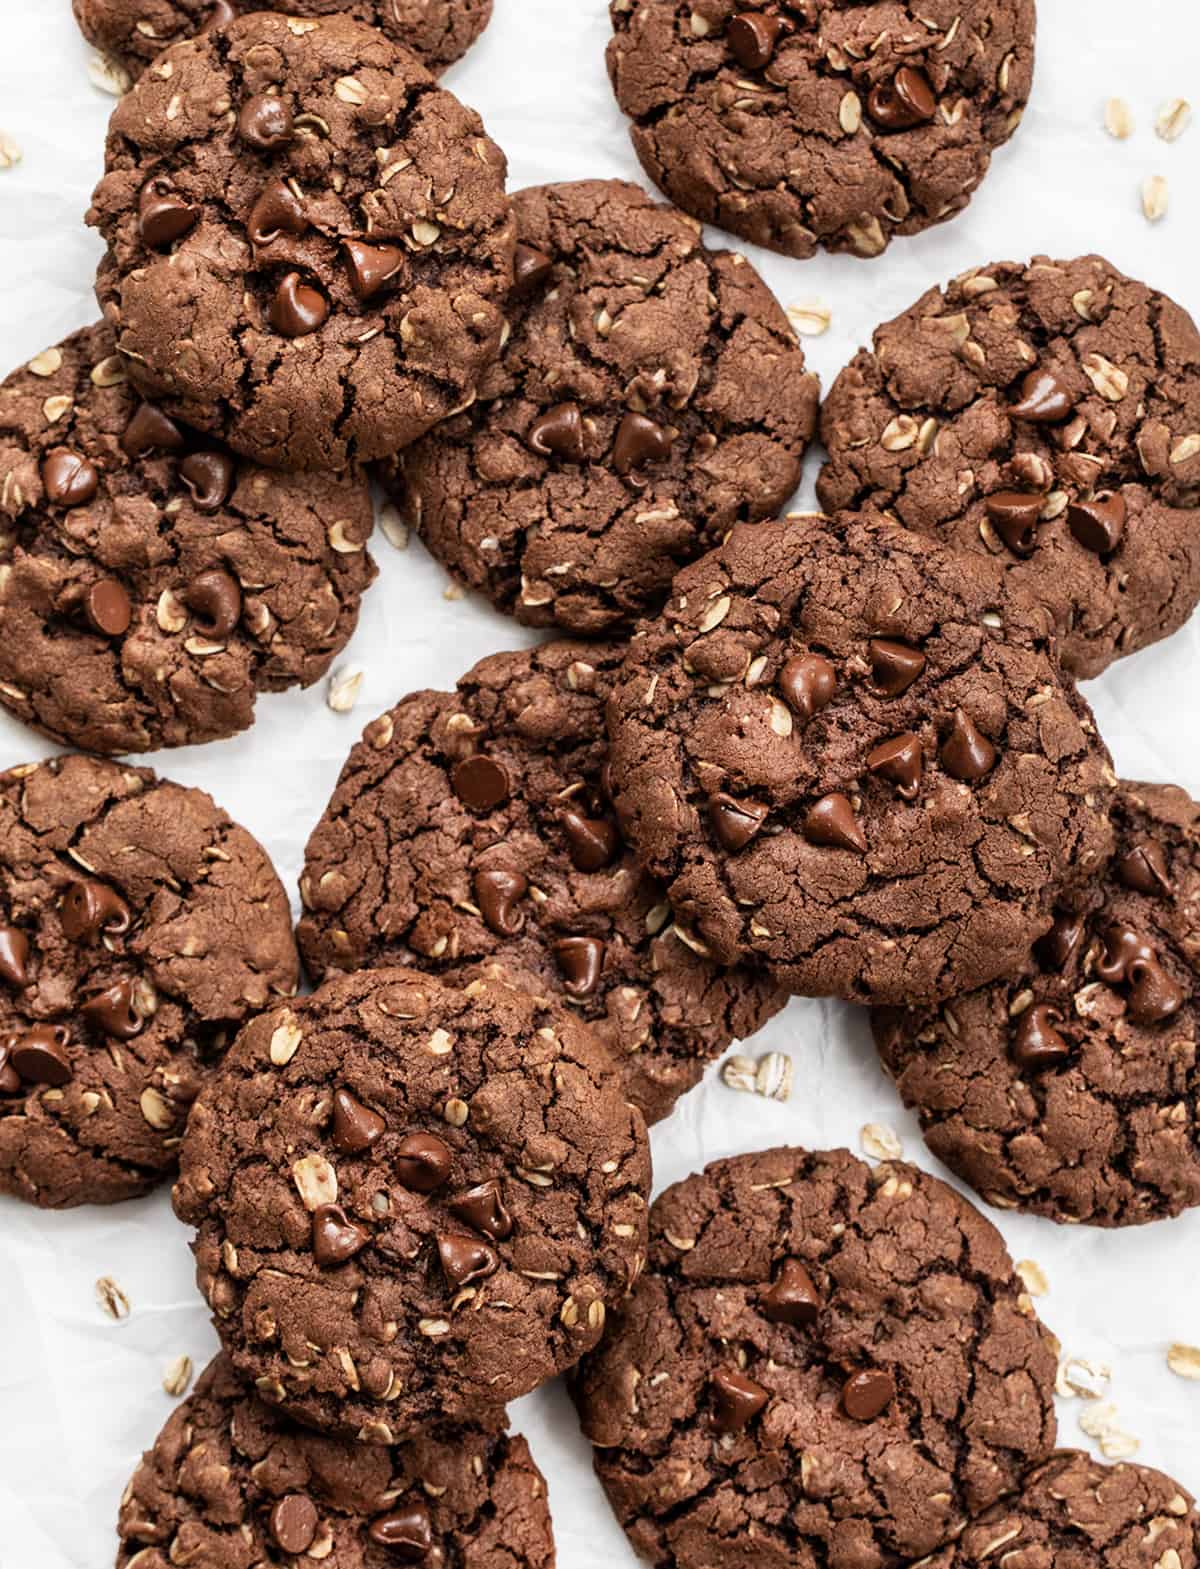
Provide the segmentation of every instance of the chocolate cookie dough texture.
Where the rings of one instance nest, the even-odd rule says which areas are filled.
[[[474,1426],[444,1428],[394,1448],[368,1447],[315,1434],[288,1421],[240,1384],[227,1358],[219,1355],[201,1377],[192,1396],[176,1409],[130,1481],[120,1506],[117,1569],[168,1569],[184,1561],[222,1569],[256,1565],[324,1563],[334,1569],[385,1569],[386,1565],[413,1564],[429,1569],[555,1569],[554,1544],[545,1483],[523,1438]]]
[[[876,518],[810,516],[734,529],[724,545],[679,575],[664,614],[638,629],[609,704],[613,790],[622,829],[651,874],[663,880],[675,911],[722,962],[755,961],[790,991],[880,1002],[934,1000],[1016,969],[1053,920],[1054,900],[1086,884],[1112,847],[1106,808],[1115,778],[1087,706],[1059,672],[1048,612],[1011,586],[998,562],[959,554]]]
[[[1200,806],[1175,786],[1122,782],[1111,808],[1116,851],[1112,864],[1056,910],[1054,924],[1013,977],[929,1010],[880,1010],[873,1021],[879,1049],[907,1104],[917,1110],[932,1152],[993,1204],[1030,1211],[1061,1221],[1121,1226],[1168,1217],[1200,1203],[1200,1066],[1196,962],[1200,949]]]
[[[829,1565],[897,1569],[958,1536],[969,1518],[1019,1487],[1023,1468],[1046,1457],[1054,1442],[1055,1343],[1031,1310],[998,1233],[974,1208],[944,1184],[911,1166],[889,1161],[872,1169],[843,1151],[820,1153],[780,1149],[718,1162],[666,1191],[651,1208],[648,1268],[602,1344],[572,1381],[584,1431],[595,1447],[596,1471],[635,1550],[661,1569],[809,1569]]]
[[[295,991],[299,975],[287,899],[263,849],[203,793],[157,779],[153,773],[83,756],[69,756],[0,773],[0,1191],[45,1207],[114,1202],[143,1194],[174,1169],[189,1107],[228,1041],[246,1019]]]
[[[438,87],[416,57],[377,30],[340,15],[306,18],[260,12],[173,46],[148,69],[112,115],[103,179],[87,217],[109,244],[96,289],[136,387],[165,411],[269,467],[333,470],[393,452],[472,400],[480,375],[499,350],[504,301],[512,282],[513,224],[504,190],[505,160],[474,113]]]
[[[310,1426],[376,1445],[417,1437],[438,1422],[494,1420],[500,1407],[569,1367],[600,1340],[608,1311],[629,1292],[644,1262],[649,1155],[643,1118],[626,1103],[606,1050],[573,1015],[493,977],[455,988],[412,970],[385,969],[329,979],[314,996],[265,1014],[240,1035],[216,1080],[193,1108],[174,1195],[177,1214],[196,1229],[197,1279],[235,1370],[267,1400]]]
[[[493,0],[253,0],[253,4],[242,0],[72,0],[76,19],[87,40],[110,56],[135,80],[164,49],[193,35],[222,26],[249,11],[277,10],[302,18],[320,17],[342,11],[360,22],[375,26],[418,56],[435,75],[463,56],[490,22]]]
[[[653,202],[638,186],[616,181],[586,181],[523,190],[513,198],[518,237],[516,293],[508,308],[509,331],[500,361],[484,374],[475,403],[397,456],[382,474],[404,516],[448,569],[528,624],[597,635],[662,604],[675,569],[717,543],[732,523],[772,516],[799,484],[801,461],[816,422],[818,386],[783,311],[744,257],[705,249],[696,222]]]
[[[1056,615],[1064,664],[1079,677],[1095,676],[1114,659],[1175,632],[1200,600],[1200,334],[1188,314],[1163,294],[1126,277],[1100,256],[1061,261],[1038,257],[1029,264],[999,263],[965,273],[943,289],[933,288],[904,313],[882,326],[835,382],[823,410],[822,435],[830,457],[817,486],[827,510],[869,504],[890,510],[906,527],[1002,564],[1013,581],[1042,599]]]
[[[374,523],[369,487],[361,474],[291,476],[236,460],[220,445],[187,429],[131,389],[111,331],[101,323],[34,357],[0,384],[0,700],[15,716],[57,740],[98,752],[121,753],[204,742],[235,734],[252,724],[258,692],[310,685],[321,677],[355,630],[361,595],[376,573],[366,546]]]
[[[913,234],[959,214],[988,170],[992,151],[1008,140],[1019,123],[1032,83],[1036,18],[1034,0],[801,0],[756,4],[733,0],[611,0],[614,35],[608,47],[608,70],[618,102],[630,119],[634,147],[648,175],[681,209],[759,244],[795,257],[810,257],[820,248],[877,257],[897,234]]]
[[[781,1007],[785,996],[754,970],[718,967],[688,927],[674,923],[661,886],[638,871],[605,791],[604,706],[624,654],[624,644],[558,642],[486,659],[463,677],[454,693],[418,692],[369,724],[345,765],[330,804],[310,839],[300,886],[304,912],[297,931],[306,966],[318,980],[331,970],[407,962],[437,974],[474,962],[500,961],[528,972],[536,985],[590,1023],[620,1064],[626,1094],[651,1121],[664,1116],[733,1040],[752,1034]]]

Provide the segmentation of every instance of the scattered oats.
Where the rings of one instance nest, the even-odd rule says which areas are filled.
[[[1169,1369],[1179,1377],[1190,1380],[1200,1380],[1200,1347],[1182,1343],[1173,1343],[1168,1349],[1166,1358]]]
[[[1157,117],[1155,127],[1157,135],[1164,141],[1175,142],[1187,129],[1192,119],[1192,107],[1186,99],[1174,98],[1164,103]]]
[[[302,1040],[302,1032],[293,1014],[287,1014],[273,1032],[269,1047],[270,1061],[277,1066],[284,1066],[292,1060]]]
[[[1106,102],[1104,114],[1104,127],[1109,134],[1120,141],[1131,136],[1135,128],[1135,121],[1130,107],[1126,101],[1120,98],[1113,97]]]
[[[1102,1454],[1109,1460],[1127,1460],[1137,1453],[1140,1447],[1140,1441],[1131,1435],[1119,1430],[1115,1430],[1104,1433],[1100,1438],[1099,1445]]]
[[[116,1321],[123,1320],[129,1317],[131,1310],[129,1299],[111,1276],[102,1276],[95,1282],[95,1293],[99,1306],[108,1317]]]
[[[56,347],[43,351],[28,362],[28,369],[35,375],[42,377],[49,377],[53,375],[61,368],[63,361],[61,351]]]
[[[899,1159],[904,1151],[901,1140],[892,1128],[878,1123],[869,1123],[862,1128],[860,1135],[860,1145],[864,1153],[871,1158],[883,1160]]]
[[[756,1076],[756,1091],[761,1097],[785,1102],[789,1100],[792,1088],[793,1066],[791,1057],[776,1051],[765,1055],[759,1060]]]
[[[1045,1296],[1049,1289],[1048,1280],[1041,1266],[1033,1259],[1023,1259],[1016,1264],[1016,1273],[1032,1296]]]
[[[1143,183],[1141,195],[1143,213],[1149,222],[1156,223],[1162,220],[1167,213],[1169,202],[1169,187],[1165,177],[1158,175],[1149,176]]]
[[[131,79],[128,72],[115,60],[108,56],[98,53],[88,63],[87,70],[90,81],[97,89],[116,97],[122,97],[131,87]]]
[[[1073,1355],[1060,1361],[1056,1377],[1056,1393],[1065,1398],[1077,1397],[1086,1400],[1097,1400],[1102,1398],[1112,1377],[1111,1368],[1106,1364]]]
[[[356,665],[347,665],[338,668],[329,677],[327,693],[327,706],[336,713],[350,713],[356,704],[365,675],[364,667]]]
[[[189,1356],[181,1355],[170,1362],[165,1369],[162,1380],[162,1386],[165,1393],[173,1397],[180,1397],[188,1390],[193,1374],[193,1363]]]
[[[1118,1412],[1114,1403],[1108,1401],[1088,1405],[1081,1413],[1078,1419],[1079,1428],[1089,1437],[1099,1438],[1106,1434],[1117,1432]]]
[[[396,550],[406,550],[409,542],[409,529],[402,519],[399,510],[389,502],[382,507],[379,516],[380,529],[388,541]]]
[[[819,300],[810,300],[787,306],[787,314],[798,335],[819,336],[825,333],[831,324],[831,310]]]
[[[6,133],[0,131],[0,170],[12,168],[23,159],[21,149],[14,139]]]
[[[335,1170],[326,1158],[318,1153],[311,1153],[294,1162],[292,1168],[293,1181],[306,1208],[311,1214],[322,1206],[336,1203],[338,1195],[338,1183]]]
[[[721,1070],[722,1082],[731,1089],[743,1093],[755,1093],[757,1069],[754,1059],[739,1055],[733,1055],[726,1061]]]
[[[452,580],[446,586],[443,590],[443,597],[446,601],[455,602],[464,598],[466,593],[465,587],[461,584]]]

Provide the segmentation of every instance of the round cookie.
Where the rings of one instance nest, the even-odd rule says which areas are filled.
[[[219,1354],[200,1378],[193,1393],[172,1415],[132,1478],[120,1503],[118,1569],[165,1569],[186,1561],[219,1569],[320,1562],[328,1569],[388,1569],[398,1563],[418,1564],[427,1569],[514,1569],[554,1569],[555,1551],[545,1483],[524,1438],[469,1426],[431,1432],[390,1450],[319,1436],[288,1421],[241,1386],[227,1358]]]
[[[1053,1445],[1056,1343],[1037,1320],[996,1230],[951,1188],[911,1166],[890,1162],[871,1169],[848,1153],[778,1149],[717,1162],[666,1191],[652,1206],[647,1270],[601,1346],[574,1375],[574,1396],[610,1503],[638,1553],[663,1569],[890,1569],[945,1544],[976,1513],[1015,1488],[1025,1466],[1044,1457]]]
[[[527,189],[515,195],[518,282],[502,357],[485,375],[473,405],[397,456],[381,475],[407,520],[446,567],[523,622],[597,635],[662,604],[675,570],[718,542],[732,524],[774,515],[799,485],[802,456],[815,427],[819,387],[783,311],[745,257],[705,249],[697,225],[625,181],[595,180]]]
[[[929,1558],[922,1569],[1026,1569],[1195,1569],[1200,1562],[1200,1530],[1192,1497],[1165,1474],[1139,1464],[1103,1465],[1081,1451],[1061,1451],[1030,1473],[1021,1484],[1019,1494],[968,1525],[956,1543]]]
[[[822,503],[830,510],[866,504],[889,508],[904,525],[962,550],[993,557],[1055,613],[1064,665],[1079,677],[1096,676],[1110,661],[1175,632],[1200,600],[1200,334],[1190,316],[1167,297],[1129,278],[1097,255],[1064,262],[1038,257],[1027,266],[1006,262],[971,271],[942,289],[932,288],[905,313],[875,330],[873,351],[862,350],[836,380],[824,407],[821,432],[830,456],[817,484]]]
[[[894,235],[916,233],[958,214],[987,172],[992,152],[1017,129],[1032,83],[1036,20],[1034,0],[770,0],[697,0],[684,7],[671,0],[611,0],[614,35],[608,46],[608,70],[619,105],[631,119],[633,145],[648,175],[682,209],[769,249],[805,259],[822,248],[874,258],[883,252]]]
[[[144,1193],[174,1169],[189,1107],[227,1041],[246,1018],[296,989],[298,968],[286,895],[262,847],[201,792],[156,779],[154,773],[84,756],[69,756],[0,773],[0,1191],[47,1208],[120,1201]]]
[[[356,629],[360,597],[376,574],[366,547],[374,522],[370,490],[362,475],[293,477],[237,461],[138,398],[127,384],[112,332],[101,323],[38,355],[0,385],[0,702],[19,718],[58,740],[97,752],[122,753],[203,742],[233,735],[252,724],[257,693],[317,682]]]
[[[625,649],[622,644],[559,642],[483,660],[459,682],[456,693],[416,693],[367,726],[310,841],[300,887],[305,910],[297,932],[306,967],[317,980],[333,968],[407,962],[436,973],[473,961],[497,960],[533,975],[536,984],[581,1015],[610,1047],[622,1068],[626,1094],[651,1122],[663,1117],[732,1041],[755,1033],[783,1004],[785,997],[761,973],[717,967],[692,932],[673,923],[661,887],[639,872],[621,836],[605,792],[604,706]]]
[[[171,47],[119,103],[110,122],[104,174],[87,217],[110,247],[97,278],[97,294],[138,389],[167,411],[269,467],[333,470],[393,452],[472,399],[480,373],[498,352],[504,300],[512,280],[513,225],[504,189],[505,161],[475,114],[438,86],[411,52],[348,16],[299,19],[259,12]]]
[[[325,16],[339,10],[383,31],[416,54],[435,75],[463,56],[489,24],[493,0],[253,0],[249,4],[244,0],[72,0],[80,30],[91,43],[117,61],[134,80],[167,46],[226,22],[249,10],[280,10],[299,17]]]
[[[671,903],[723,963],[754,958],[790,991],[880,1002],[942,998],[1020,967],[1032,942],[1050,927],[1055,894],[1083,883],[1108,854],[1112,836],[1104,811],[1115,778],[1086,704],[1061,676],[1045,610],[1009,587],[1000,565],[947,550],[878,518],[848,516],[836,523],[815,515],[735,529],[723,546],[678,575],[665,613],[638,630],[610,702],[612,780],[624,830],[649,871],[667,883]]]
[[[492,976],[457,988],[411,970],[393,968],[330,978],[315,995],[260,1017],[244,1030],[190,1116],[174,1198],[178,1217],[196,1227],[197,1279],[237,1373],[270,1401],[312,1427],[384,1445],[419,1435],[433,1423],[492,1420],[500,1407],[563,1371],[599,1341],[608,1309],[628,1293],[644,1261],[650,1160],[643,1118],[625,1102],[607,1052],[585,1026],[523,985],[519,990]]]
[[[918,1111],[931,1151],[991,1202],[1067,1221],[1120,1227],[1171,1216],[1200,1203],[1200,998],[1196,982],[1200,945],[1200,807],[1179,787],[1121,782],[1111,809],[1116,848],[1113,863],[1056,913],[1055,924],[1014,977],[953,1000],[939,1010],[879,1010],[873,1020],[877,1043],[906,1103]]]

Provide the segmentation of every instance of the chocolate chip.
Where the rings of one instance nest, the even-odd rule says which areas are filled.
[[[845,1382],[842,1392],[842,1406],[846,1415],[856,1421],[865,1422],[873,1421],[885,1411],[895,1398],[896,1390],[892,1376],[883,1370],[869,1369],[855,1373]]]
[[[664,428],[639,413],[629,413],[623,419],[618,429],[613,449],[613,467],[620,477],[627,477],[653,462],[663,462],[670,458],[673,442]]]
[[[449,1234],[437,1238],[438,1252],[444,1275],[452,1290],[456,1290],[494,1273],[499,1265],[499,1259],[492,1249],[473,1237],[460,1234]]]
[[[479,871],[474,878],[475,896],[485,923],[492,932],[501,937],[514,937],[523,928],[524,916],[514,908],[528,890],[528,880],[523,874],[498,868]]]
[[[1057,1028],[1065,1021],[1061,1011],[1049,1005],[1033,1004],[1020,1017],[1012,1039],[1011,1054],[1016,1065],[1024,1071],[1039,1072],[1059,1066],[1068,1061],[1071,1055],[1071,1046]]]
[[[86,620],[95,631],[107,637],[120,637],[128,630],[132,619],[132,604],[124,587],[116,578],[103,578],[90,586],[84,595],[83,606]]]
[[[1036,423],[1058,423],[1066,419],[1074,410],[1075,400],[1069,389],[1051,369],[1036,366],[1024,376],[1020,389],[1020,400],[1009,408],[1010,417]]]
[[[1114,865],[1115,874],[1124,886],[1148,896],[1169,895],[1172,890],[1167,859],[1161,844],[1149,838],[1143,838],[1134,842],[1128,851],[1117,859]]]
[[[255,94],[244,103],[238,115],[238,132],[241,139],[252,149],[262,152],[272,152],[284,147],[292,140],[294,132],[293,115],[278,96],[269,94]]]
[[[543,456],[555,455],[574,463],[582,463],[584,456],[584,448],[582,414],[576,403],[563,403],[552,408],[529,428],[528,442],[533,451]]]
[[[0,928],[0,979],[15,989],[24,989],[29,982],[28,963],[30,944],[27,935],[19,928],[4,923]]]
[[[513,1221],[503,1201],[500,1183],[495,1180],[490,1180],[466,1191],[448,1202],[447,1207],[450,1213],[477,1231],[498,1241],[506,1240],[513,1233]]]
[[[1077,501],[1068,507],[1067,520],[1071,534],[1082,547],[1098,555],[1111,554],[1122,542],[1127,512],[1126,502],[1120,492],[1099,492],[1093,498]]]
[[[919,792],[923,767],[923,754],[919,738],[913,732],[906,732],[881,743],[867,755],[868,770],[895,785],[897,793],[905,800],[914,800]]]
[[[811,808],[804,820],[802,830],[805,838],[814,845],[847,849],[865,853],[868,847],[867,841],[850,802],[843,793],[831,793],[820,800]]]
[[[1128,1001],[1128,1013],[1136,1022],[1149,1025],[1162,1023],[1180,1011],[1187,995],[1158,961],[1154,960],[1136,960],[1130,967],[1130,978],[1133,984]]]
[[[1015,555],[1026,557],[1033,553],[1037,540],[1037,532],[1044,503],[1043,496],[1005,490],[990,496],[985,503],[986,514],[999,536]]]
[[[382,1136],[386,1130],[386,1121],[382,1116],[362,1103],[346,1089],[337,1089],[333,1098],[332,1142],[341,1153],[360,1154],[371,1148]]]
[[[725,793],[720,793],[709,799],[708,812],[716,836],[723,849],[732,854],[736,854],[747,846],[758,834],[768,815],[768,806],[752,801],[740,801]]]
[[[878,83],[871,89],[866,102],[867,112],[879,129],[890,132],[908,129],[927,123],[934,118],[937,108],[937,98],[928,80],[920,70],[908,65],[899,67],[890,83]]]
[[[197,619],[197,629],[201,635],[210,638],[226,638],[237,627],[242,611],[242,595],[240,585],[232,575],[222,569],[211,569],[197,575],[183,590],[180,598]]]
[[[175,422],[153,404],[142,402],[128,423],[120,439],[121,449],[134,461],[152,451],[180,451],[184,445],[184,437]]]
[[[312,1248],[315,1261],[320,1269],[334,1268],[346,1263],[371,1241],[370,1232],[350,1220],[339,1204],[324,1204],[315,1209],[312,1218]]]
[[[740,65],[747,70],[762,70],[772,61],[781,34],[785,31],[785,23],[776,15],[759,12],[742,12],[730,19],[726,32],[728,47]]]
[[[742,1431],[767,1404],[770,1397],[768,1391],[735,1369],[721,1368],[713,1376],[711,1382],[714,1400],[713,1425],[719,1433],[726,1434]]]
[[[247,222],[247,234],[252,244],[261,247],[269,245],[283,233],[298,235],[305,233],[309,226],[303,201],[286,181],[277,179],[270,182],[263,188],[251,209]]]
[[[833,664],[821,654],[811,653],[788,660],[781,671],[778,682],[779,689],[785,701],[795,714],[805,723],[831,703],[837,687],[837,676]]]
[[[614,825],[606,819],[590,818],[573,809],[563,811],[562,823],[572,864],[580,871],[597,872],[611,865],[620,850],[620,837]]]
[[[68,885],[62,897],[60,915],[63,932],[72,941],[92,942],[104,931],[115,934],[126,932],[132,922],[128,905],[112,888],[94,879],[77,879]]]
[[[41,477],[47,498],[52,504],[68,508],[84,505],[94,497],[98,489],[99,475],[95,465],[87,459],[65,447],[59,447],[52,450],[41,463]]]
[[[11,1066],[9,1060],[10,1052],[18,1037],[13,1034],[0,1041],[0,1095],[14,1095],[20,1093],[22,1089],[21,1081],[15,1070]]]
[[[205,34],[218,28],[226,26],[237,18],[237,13],[229,0],[217,0],[212,6],[205,20],[198,30],[200,34]]]
[[[426,1194],[434,1192],[446,1182],[452,1169],[453,1159],[451,1149],[439,1138],[431,1134],[417,1133],[405,1137],[399,1145],[394,1162],[397,1179],[403,1187],[411,1191]]]
[[[343,241],[347,259],[347,268],[353,293],[359,301],[365,301],[375,296],[402,270],[406,255],[399,245],[369,244],[355,240]]]
[[[328,317],[329,309],[328,302],[318,290],[303,282],[298,272],[289,272],[280,282],[272,299],[268,314],[271,323],[282,335],[292,338],[307,336],[318,330]]]
[[[9,1043],[7,1063],[24,1083],[61,1087],[70,1081],[72,1075],[67,1050],[70,1035],[65,1027],[39,1024]]]
[[[941,763],[950,777],[967,782],[976,782],[983,779],[995,766],[999,755],[996,748],[979,730],[963,709],[955,709],[950,735],[941,749]]]
[[[918,649],[898,640],[877,638],[870,641],[869,648],[873,684],[877,692],[888,698],[900,696],[914,684],[924,671],[927,663],[926,656]]]
[[[563,978],[564,989],[572,998],[583,999],[592,996],[596,990],[602,974],[605,946],[601,940],[589,937],[573,936],[559,940],[554,947],[556,959]]]
[[[1065,970],[1079,949],[1086,933],[1086,922],[1081,916],[1060,911],[1055,916],[1051,930],[1035,944],[1035,951],[1042,965],[1060,973]]]
[[[91,997],[80,1009],[81,1015],[94,1027],[106,1035],[119,1039],[131,1039],[141,1031],[143,1021],[134,1008],[134,983],[127,979],[118,982]]]
[[[272,1537],[280,1549],[286,1553],[296,1555],[306,1552],[315,1539],[319,1518],[317,1509],[312,1500],[305,1494],[289,1494],[276,1502],[271,1511],[269,1520]]]
[[[790,1325],[799,1328],[808,1327],[816,1322],[820,1314],[821,1298],[808,1270],[797,1259],[786,1259],[782,1265],[778,1277],[762,1299],[763,1314],[770,1322]]]
[[[189,455],[180,465],[180,474],[198,510],[205,513],[214,512],[225,504],[232,493],[235,475],[234,461],[226,454],[213,451],[201,451]]]
[[[372,1521],[368,1530],[368,1536],[372,1542],[392,1551],[401,1561],[419,1563],[427,1559],[433,1550],[432,1520],[424,1502],[416,1501]]]
[[[514,289],[517,294],[527,295],[547,281],[553,269],[553,259],[541,250],[523,243],[518,243],[515,250],[514,267]]]
[[[190,231],[199,219],[200,209],[157,181],[151,181],[141,191],[139,199],[139,233],[144,243],[150,248],[156,250],[164,249]]]
[[[1108,926],[1102,936],[1104,950],[1096,963],[1096,974],[1109,985],[1123,984],[1132,978],[1132,969],[1135,965],[1156,962],[1157,955],[1153,945],[1132,927],[1122,922],[1114,922]]]
[[[503,764],[484,754],[476,754],[458,762],[452,771],[451,781],[455,794],[464,805],[475,811],[490,811],[507,800],[511,792],[509,775]]]

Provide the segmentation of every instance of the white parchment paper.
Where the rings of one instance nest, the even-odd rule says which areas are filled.
[[[1152,131],[1158,106],[1175,95],[1200,101],[1200,7],[1192,0],[1041,0],[1040,64],[1027,120],[962,218],[865,263],[844,257],[800,263],[758,252],[752,257],[785,305],[820,297],[834,313],[827,335],[807,342],[825,387],[877,322],[904,308],[931,283],[990,260],[1098,251],[1200,312],[1200,123],[1171,147]],[[163,1192],[123,1207],[46,1214],[0,1199],[0,1569],[105,1569],[114,1562],[116,1506],[127,1477],[174,1404],[160,1389],[165,1364],[185,1352],[202,1368],[216,1344],[194,1287],[187,1239]],[[265,843],[293,895],[305,841],[364,722],[411,689],[448,686],[479,657],[529,639],[476,599],[444,600],[445,575],[416,544],[402,554],[376,536],[381,572],[346,660],[367,669],[358,710],[346,717],[326,708],[323,688],[262,699],[256,728],[238,740],[149,759],[166,775],[206,789]],[[97,316],[90,286],[100,244],[80,221],[101,166],[104,128],[113,101],[92,87],[68,0],[0,0],[0,128],[22,148],[23,162],[0,174],[0,374]],[[1164,1352],[1173,1339],[1200,1343],[1200,1212],[1174,1222],[1112,1234],[993,1212],[1015,1258],[1038,1260],[1051,1285],[1039,1307],[1067,1349],[1112,1363],[1111,1395],[1145,1459],[1200,1493],[1200,1388],[1169,1373]],[[512,186],[590,176],[641,177],[602,66],[609,29],[605,0],[497,0],[493,27],[446,83],[479,111],[508,155]],[[753,1046],[792,1054],[796,1088],[787,1106],[728,1091],[714,1073],[653,1136],[658,1189],[719,1155],[786,1142],[857,1148],[862,1125],[877,1120],[898,1130],[910,1159],[939,1170],[876,1063],[862,1015],[835,1003],[795,1000]],[[1118,665],[1088,690],[1122,775],[1176,781],[1200,793],[1200,622],[1173,639]],[[591,1475],[589,1453],[559,1388],[522,1400],[512,1412],[549,1479],[562,1569],[612,1569],[636,1562]],[[0,767],[47,755],[53,749],[0,713]],[[1157,172],[1170,179],[1170,214],[1153,228],[1140,213],[1140,181]],[[1100,129],[1107,96],[1127,98],[1137,120],[1136,135],[1118,144]],[[93,1284],[114,1276],[133,1305],[129,1318],[115,1324],[98,1309]],[[1078,1400],[1060,1404],[1062,1442],[1085,1444]],[[818,455],[811,455],[802,499],[809,504]]]

